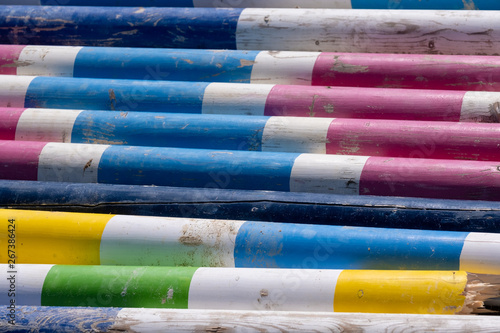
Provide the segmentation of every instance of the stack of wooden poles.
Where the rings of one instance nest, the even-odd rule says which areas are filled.
[[[488,0],[397,1],[329,0],[98,0],[0,0],[0,275],[1,331],[174,331],[384,331],[388,330],[499,331],[500,318],[492,316],[500,310],[500,49],[499,3]]]

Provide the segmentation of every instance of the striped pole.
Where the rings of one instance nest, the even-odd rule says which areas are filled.
[[[305,51],[384,53],[497,55],[500,51],[500,24],[494,11],[385,10],[248,8],[244,9],[210,8],[78,7],[50,6],[2,6],[0,12],[0,24],[3,32],[0,36],[0,44],[71,45],[86,46],[141,47],[258,50]]]
[[[263,152],[221,151],[194,149],[58,143],[19,141],[0,141],[0,179],[122,184],[220,188],[362,195],[374,195],[483,200],[500,200],[500,170],[495,162],[356,156]]]
[[[342,313],[315,312],[313,316],[310,312],[272,311],[200,310],[155,309],[133,308],[101,308],[21,306],[17,308],[15,325],[9,325],[9,309],[0,306],[0,324],[5,332],[19,332],[17,330],[57,332],[65,331],[78,332],[85,331],[100,332],[133,331],[138,333],[165,332],[212,332],[217,330],[228,331],[278,331],[282,332],[301,331],[305,332],[320,331],[354,331],[365,332],[373,330],[385,331],[398,330],[406,330],[410,327],[417,327],[421,330],[441,333],[473,331],[478,332],[496,332],[500,324],[500,318],[493,316],[474,316],[394,314]]]
[[[262,191],[251,191],[210,188],[182,188],[153,186],[96,184],[0,180],[0,208],[65,211],[72,212],[176,217],[249,220],[330,225],[341,225],[373,227],[435,230],[489,232],[500,233],[500,204],[495,202],[466,201],[368,196]]]
[[[16,303],[20,305],[43,306],[141,307],[151,308],[205,309],[331,312],[350,312],[440,314],[472,313],[487,299],[499,295],[497,276],[480,276],[460,271],[397,271],[343,270],[296,270],[282,269],[163,267],[125,266],[80,266],[19,264],[13,276],[16,283]],[[468,290],[479,284],[490,286],[488,295],[469,294]],[[8,290],[10,281],[6,279],[0,279],[1,290]],[[0,295],[0,304],[10,304],[6,292]],[[9,271],[7,265],[1,265],[3,271]]]
[[[463,270],[469,272],[487,274],[500,274],[500,259],[497,254],[500,249],[500,234],[457,232],[315,225],[284,223],[272,223],[249,221],[149,217],[125,215],[90,214],[12,210],[0,210],[0,220],[3,226],[0,235],[8,240],[8,224],[15,224],[16,264],[118,265],[147,266],[180,266],[323,269],[376,269],[399,270]],[[9,263],[7,253],[0,255],[0,263]]]
[[[269,85],[224,83],[116,80],[100,79],[39,77],[0,75],[0,107],[74,109],[126,111],[172,112],[206,114],[317,117],[442,121],[463,122],[500,122],[500,92],[423,90],[367,88],[333,87],[311,87],[292,85]]]
[[[292,8],[296,7],[305,8],[326,8],[349,9],[436,9],[459,10],[496,10],[500,9],[500,5],[492,1],[484,0],[450,0],[428,1],[404,0],[397,1],[385,0],[294,0],[183,0],[149,0],[147,1],[131,0],[22,0],[1,0],[0,5],[40,5],[45,6],[49,5],[66,6],[101,6],[168,7],[221,7],[244,8]]]
[[[264,117],[254,117],[222,115],[165,114],[141,112],[113,112],[69,110],[0,108],[0,140],[48,141],[55,142],[88,143],[143,146],[239,150],[277,152],[403,157],[415,157],[443,159],[500,161],[500,127],[496,124],[485,124],[444,122],[331,118]]]
[[[270,84],[287,84],[364,87],[500,91],[500,61],[497,56],[481,56],[355,53],[258,51],[175,49],[49,46],[0,45],[0,74],[13,75],[78,77],[151,80],[222,82]]]

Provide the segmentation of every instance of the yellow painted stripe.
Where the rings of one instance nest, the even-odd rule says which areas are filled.
[[[334,299],[334,311],[339,312],[401,313],[428,314],[453,314],[460,311],[466,299],[462,294],[465,289],[467,281],[467,273],[458,271],[380,271],[358,270],[346,270],[341,273],[337,282]]]
[[[0,238],[3,244],[7,244],[9,220],[14,219],[16,239],[16,263],[59,264],[100,265],[100,247],[101,237],[106,224],[114,215],[32,211],[1,209],[0,214]],[[7,251],[3,249],[0,253],[0,263],[7,263]]]

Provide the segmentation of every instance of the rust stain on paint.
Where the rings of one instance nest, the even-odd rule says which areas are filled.
[[[479,9],[475,6],[475,4],[473,0],[462,0],[463,5],[465,10],[475,10]]]
[[[108,91],[110,100],[110,109],[114,111],[115,109],[115,105],[117,102],[115,93],[113,89],[109,89]]]

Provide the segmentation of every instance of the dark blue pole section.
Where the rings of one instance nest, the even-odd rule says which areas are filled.
[[[0,208],[6,208],[98,213],[226,219],[320,224],[415,229],[487,232],[500,232],[500,203],[492,202],[389,197],[332,195],[320,194],[216,189],[212,188],[203,189],[128,185],[84,184],[0,180]]]

